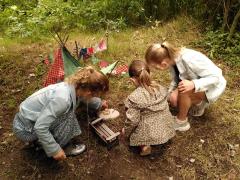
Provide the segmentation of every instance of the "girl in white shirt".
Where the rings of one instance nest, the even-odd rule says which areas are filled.
[[[150,46],[148,48],[145,55],[146,62],[151,66],[160,70],[164,70],[171,69],[172,81],[169,90],[169,101],[171,106],[177,107],[179,111],[176,117],[174,126],[176,130],[183,131],[187,131],[190,127],[187,116],[189,112],[192,116],[199,116],[203,115],[205,108],[211,103],[215,102],[220,96],[224,92],[226,85],[226,81],[222,74],[222,70],[215,65],[209,58],[200,52],[191,49],[183,48],[178,48],[174,47],[166,41],[161,44],[157,43]]]

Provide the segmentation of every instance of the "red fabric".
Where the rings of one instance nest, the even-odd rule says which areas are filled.
[[[115,70],[115,74],[119,75],[120,74],[127,73],[128,71],[128,66],[126,65],[119,65]]]
[[[101,69],[108,66],[110,64],[106,61],[102,60],[99,62],[99,66]]]
[[[105,40],[101,40],[99,44],[99,49],[103,50],[107,49],[107,45]]]
[[[94,54],[94,48],[92,47],[88,48],[87,49],[87,54],[90,55]]]
[[[44,61],[45,64],[47,65],[51,64],[50,63],[48,55]]]
[[[95,47],[94,51],[95,53],[103,51],[107,49],[107,43],[103,38]]]
[[[55,84],[56,83],[64,80],[64,66],[62,56],[62,51],[60,47],[56,52],[54,57],[54,61],[49,71],[48,72],[47,78],[46,79],[44,83],[44,85],[45,87],[51,84]]]

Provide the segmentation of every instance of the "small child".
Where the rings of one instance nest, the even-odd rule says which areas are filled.
[[[130,146],[140,146],[141,150],[140,155],[144,156],[151,154],[151,145],[157,145],[165,143],[175,135],[175,131],[173,128],[173,121],[174,119],[169,110],[167,99],[167,90],[163,87],[153,82],[150,77],[150,72],[149,68],[145,62],[139,60],[135,60],[130,64],[129,71],[130,80],[132,81],[136,88],[127,98],[125,102],[125,105],[127,109],[126,114],[127,120],[126,120],[123,134],[130,138]]]
[[[75,115],[75,111],[77,106],[77,99],[81,99],[89,102],[88,107],[96,110],[97,112],[104,104],[104,102],[102,103],[100,98],[97,98],[100,94],[108,91],[109,86],[109,82],[106,76],[90,67],[86,67],[79,70],[69,77],[63,82],[47,86],[34,93],[20,104],[19,111],[15,116],[13,123],[13,131],[18,139],[23,141],[32,143],[38,141],[42,146],[48,157],[52,157],[57,160],[62,160],[66,158],[66,153],[64,149],[67,143],[73,138],[81,134],[81,130],[77,119]],[[85,150],[85,145],[82,144],[70,150],[70,155],[77,155],[81,153]]]
[[[197,51],[191,49],[183,48],[176,48],[167,42],[160,44],[154,44],[149,47],[146,52],[145,57],[147,63],[151,66],[157,69],[162,70],[170,69],[173,79],[169,89],[169,102],[172,107],[177,107],[179,111],[176,117],[174,126],[175,130],[183,131],[187,131],[190,127],[187,116],[188,112],[194,116],[199,116],[203,115],[206,107],[211,103],[215,102],[220,96],[224,92],[226,85],[226,81],[223,76],[221,69],[216,66],[208,57],[201,53]]]

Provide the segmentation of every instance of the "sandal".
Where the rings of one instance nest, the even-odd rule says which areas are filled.
[[[151,154],[151,148],[152,150],[151,146],[142,146],[141,149],[140,156],[146,156]]]

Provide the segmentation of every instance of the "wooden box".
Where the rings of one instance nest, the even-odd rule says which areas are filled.
[[[118,132],[114,133],[104,122],[104,119],[100,118],[99,118],[95,120],[90,123],[90,126],[93,128],[96,133],[102,140],[107,146],[108,150],[109,150],[115,145],[119,144],[119,141],[118,136],[121,134]]]

